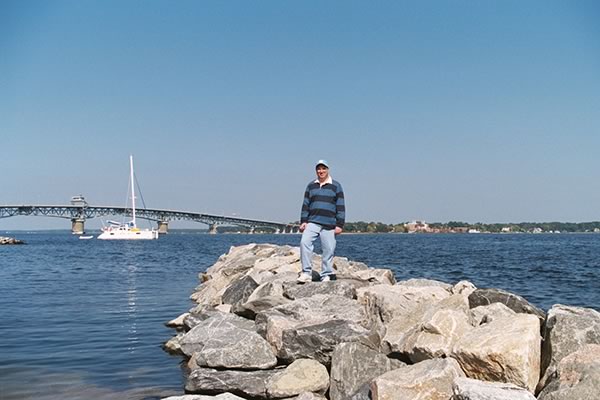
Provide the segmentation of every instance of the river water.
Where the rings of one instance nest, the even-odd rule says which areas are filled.
[[[198,283],[198,273],[204,271],[232,246],[254,242],[298,245],[299,235],[211,235],[186,232],[169,234],[156,241],[122,242],[118,241],[80,240],[66,232],[8,232],[1,235],[17,237],[28,242],[23,246],[0,246],[0,400],[25,399],[156,399],[169,395],[183,394],[182,359],[164,352],[160,346],[174,334],[164,323],[193,307],[189,296]],[[337,255],[364,262],[370,266],[393,269],[397,279],[430,278],[452,283],[466,278],[480,288],[496,287],[518,294],[545,310],[557,303],[600,309],[600,235],[588,234],[518,235],[459,234],[451,235],[385,235],[343,235],[338,238]]]

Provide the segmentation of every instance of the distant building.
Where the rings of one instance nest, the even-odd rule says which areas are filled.
[[[404,225],[408,233],[425,232],[432,232],[432,230],[429,225],[425,222],[421,221],[414,221],[404,224]]]
[[[512,232],[512,228],[510,227],[503,227],[501,230],[502,233],[508,233]]]

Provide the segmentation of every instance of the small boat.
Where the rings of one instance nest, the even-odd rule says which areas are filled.
[[[126,223],[117,223],[113,221],[109,221],[109,226],[102,228],[102,233],[96,238],[103,240],[147,240],[158,239],[158,231],[153,229],[151,230],[147,229],[143,230],[137,227],[136,222],[135,191],[134,189],[135,185],[133,162],[133,156],[130,154],[130,182],[132,206],[132,220]]]
[[[79,239],[82,240],[88,240],[93,238],[95,236],[91,235],[83,235],[79,236]]]

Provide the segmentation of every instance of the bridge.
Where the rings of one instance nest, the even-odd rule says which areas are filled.
[[[143,208],[136,208],[136,217],[156,222],[159,233],[168,233],[168,222],[180,220],[192,221],[209,225],[209,233],[217,233],[218,226],[239,226],[249,228],[251,234],[257,229],[267,229],[277,233],[293,233],[298,231],[298,225],[233,217],[181,211]],[[43,216],[70,219],[72,234],[84,234],[84,224],[87,219],[112,215],[132,216],[132,208],[123,207],[91,206],[84,202],[82,204],[72,205],[10,205],[0,206],[0,219],[17,216]]]

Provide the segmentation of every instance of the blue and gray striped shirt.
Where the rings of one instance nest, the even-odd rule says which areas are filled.
[[[337,226],[343,228],[345,221],[345,208],[344,193],[341,184],[334,180],[321,186],[317,180],[309,183],[305,191],[300,220],[301,223],[311,222],[319,225],[326,229],[333,229]]]

